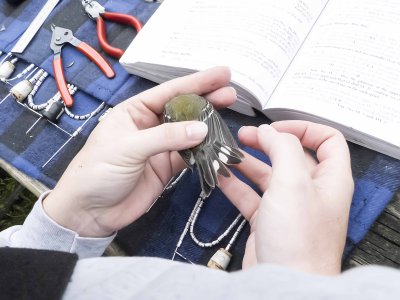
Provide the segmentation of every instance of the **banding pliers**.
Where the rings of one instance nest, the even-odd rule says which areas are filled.
[[[115,72],[110,65],[96,50],[86,43],[80,40],[74,36],[71,30],[64,28],[56,26],[53,23],[51,26],[53,32],[51,41],[50,46],[54,53],[53,62],[54,75],[57,86],[61,96],[64,102],[67,107],[71,107],[74,101],[68,89],[66,81],[62,64],[61,50],[64,44],[68,43],[75,47],[93,61],[102,71],[108,78],[112,78],[115,76]]]
[[[125,14],[112,12],[107,12],[104,7],[100,5],[97,1],[91,0],[82,0],[82,4],[86,12],[92,20],[96,20],[97,24],[97,34],[100,45],[103,50],[108,54],[118,59],[123,55],[124,51],[121,49],[112,46],[108,43],[107,38],[105,23],[103,19],[109,20],[115,22],[130,25],[135,28],[138,33],[141,30],[142,26],[141,22],[133,16]]]

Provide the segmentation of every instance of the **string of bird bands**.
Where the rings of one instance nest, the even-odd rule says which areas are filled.
[[[192,260],[185,255],[182,254],[179,250],[187,234],[189,233],[191,240],[198,246],[202,248],[210,248],[218,245],[225,240],[226,237],[236,228],[225,248],[222,247],[218,249],[208,262],[207,266],[215,269],[226,270],[231,260],[232,256],[231,249],[245,225],[247,221],[240,213],[236,217],[223,233],[213,240],[208,242],[201,241],[195,234],[195,225],[206,200],[208,198],[201,192],[192,210],[179,238],[172,256],[171,260],[175,260],[177,256],[190,263],[195,264]],[[185,168],[176,178],[172,178],[166,186],[163,192],[173,189],[180,181],[189,168]]]
[[[103,101],[99,106],[89,113],[81,114],[73,113],[64,103],[59,92],[55,93],[53,97],[37,105],[34,101],[34,97],[48,75],[46,71],[32,64],[30,64],[13,77],[11,77],[15,70],[19,59],[18,57],[13,57],[12,53],[8,53],[0,60],[0,81],[5,84],[10,88],[9,93],[0,101],[0,105],[11,96],[16,102],[35,114],[38,115],[38,119],[26,132],[27,135],[41,119],[45,119],[59,130],[67,134],[69,137],[65,143],[42,165],[42,169],[75,137],[80,133],[87,122],[94,116],[101,112],[106,105]],[[70,118],[77,121],[85,121],[75,131],[71,133],[56,124],[60,118],[64,113]],[[68,83],[69,94],[73,95],[78,91],[77,87]],[[0,58],[3,54],[0,50]]]

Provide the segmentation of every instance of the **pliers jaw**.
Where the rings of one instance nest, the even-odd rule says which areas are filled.
[[[71,30],[65,28],[59,27],[53,24],[52,23],[51,28],[53,33],[50,45],[51,48],[54,52],[54,54],[60,53],[62,47],[65,43],[69,43],[76,47],[79,43],[80,41],[76,38],[74,36]]]
[[[98,3],[97,1],[89,0],[82,0],[82,4],[86,12],[89,16],[91,18],[95,20],[105,13],[105,8]]]

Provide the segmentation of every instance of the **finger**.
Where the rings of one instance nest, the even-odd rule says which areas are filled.
[[[271,160],[274,178],[284,179],[286,183],[296,185],[308,179],[307,172],[309,176],[308,168],[303,148],[298,138],[291,134],[283,133],[279,133],[277,130],[270,126],[265,124],[260,126],[257,131],[257,135],[259,143],[262,149]]]
[[[257,127],[251,126],[246,126],[239,129],[238,136],[241,143],[245,145],[258,150],[262,150],[262,149],[258,140],[257,131]],[[308,170],[312,171],[317,164],[317,162],[310,152],[304,149],[304,155],[306,164]],[[247,175],[254,183],[261,185],[264,180],[263,174],[256,172],[253,176],[251,174]],[[248,169],[249,171],[254,169],[255,170],[261,168],[254,161],[253,167]],[[264,172],[268,172],[269,173],[264,175],[268,177],[271,172],[271,168],[264,168]],[[265,190],[261,186],[261,190]],[[247,172],[244,169],[243,172]],[[257,178],[259,179],[257,182]]]
[[[244,126],[239,129],[238,134],[239,141],[244,144],[252,148],[259,150],[261,150],[258,140],[257,133],[257,127],[251,126]]]
[[[324,125],[303,121],[286,121],[276,122],[271,125],[279,131],[282,132],[287,132],[298,137],[302,145],[317,152],[318,161],[324,165],[329,165],[330,170],[329,174],[334,177],[346,174],[351,173],[350,155],[347,143],[342,133],[331,127]]]
[[[241,163],[233,166],[236,169],[252,182],[256,184],[259,189],[263,192],[265,192],[268,186],[268,179],[272,171],[270,166],[262,161],[247,153],[243,151],[244,157]]]
[[[121,112],[126,111],[132,120],[134,120],[134,125],[139,129],[144,129],[148,128],[153,127],[163,122],[163,116],[154,114],[153,112],[140,101],[135,101],[131,102],[125,101],[114,108],[112,112]],[[231,87],[223,87],[204,96],[217,108],[220,108],[228,106],[234,103],[236,99],[236,91]]]
[[[216,109],[223,108],[224,108],[232,104],[236,101],[237,95],[236,91],[233,87],[227,86],[229,87],[223,87],[210,93],[204,96],[208,99],[207,100],[211,102]]]
[[[147,107],[156,114],[162,113],[165,105],[169,100],[178,95],[192,93],[201,95],[209,93],[227,85],[230,81],[231,75],[229,68],[225,67],[216,67],[198,72],[182,77],[177,78],[163,83],[156,87],[143,92],[136,96],[127,100],[128,102],[136,101],[140,101]]]
[[[232,203],[248,221],[249,221],[257,209],[259,205],[261,199],[259,195],[249,186],[240,180],[231,172],[231,176],[228,178],[219,175],[219,188]]]
[[[172,175],[174,176],[178,173],[184,169],[188,167],[188,166],[184,161],[181,156],[177,151],[172,151],[170,154],[170,158],[172,170]]]
[[[245,251],[242,262],[242,268],[245,269],[252,267],[256,265],[257,265],[257,260],[255,236],[255,232],[251,232],[250,236],[248,238],[246,245]],[[255,228],[255,225],[252,225],[252,228]]]
[[[307,165],[309,171],[312,172],[318,164],[318,160],[316,159],[314,155],[314,151],[311,150],[307,148],[303,147],[304,152],[306,161],[306,165]]]
[[[130,141],[132,149],[135,149],[135,153],[144,158],[144,159],[157,154],[167,151],[181,150],[193,147],[199,144],[206,137],[208,130],[207,126],[204,122],[196,121],[191,121],[187,122],[183,122],[167,123],[140,131],[135,132],[135,133]],[[140,148],[136,146],[140,144]]]

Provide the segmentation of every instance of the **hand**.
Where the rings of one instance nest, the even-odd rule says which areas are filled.
[[[258,127],[243,127],[239,132],[239,139],[244,144],[264,152],[270,158],[272,167],[249,155],[236,168],[258,186],[264,193],[262,198],[252,189],[235,177],[220,179],[221,189],[250,223],[251,233],[248,239],[243,264],[244,268],[260,263],[271,263],[289,266],[307,272],[323,274],[338,274],[341,269],[341,261],[347,230],[349,212],[354,187],[348,147],[342,134],[333,128],[304,121],[284,121]],[[310,150],[315,151],[317,160],[310,154]]]
[[[195,146],[203,140],[207,133],[207,126],[202,122],[185,122],[162,124],[160,122],[165,103],[178,94],[193,93],[203,95],[217,107],[224,107],[233,103],[237,97],[233,88],[227,86],[230,81],[230,71],[223,67],[217,67],[167,82],[131,98],[116,106],[98,125],[92,132],[84,146],[72,161],[52,192],[45,199],[43,203],[46,213],[59,224],[77,232],[80,236],[93,237],[101,237],[108,236],[139,218],[151,205],[160,194],[170,178],[185,167],[184,162],[176,151]]]

